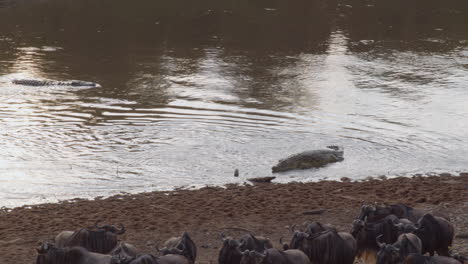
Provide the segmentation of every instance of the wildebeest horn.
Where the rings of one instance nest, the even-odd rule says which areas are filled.
[[[124,234],[126,230],[125,229],[124,225],[120,223],[119,222],[120,229],[118,229],[116,228],[117,231],[114,233],[118,235]]]
[[[296,231],[295,228],[297,225],[298,224],[294,224],[293,226],[292,224],[290,231],[291,229],[291,233],[294,233]],[[299,231],[301,231],[300,229]]]
[[[226,237],[224,233],[227,231],[222,231],[220,235],[220,236],[223,241],[226,240]]]
[[[384,236],[382,235],[380,235],[376,237],[376,242],[380,249],[381,248],[382,248],[386,246],[386,244],[381,242],[380,243],[380,239]]]
[[[244,255],[248,256],[250,252],[248,249],[243,251],[242,250],[241,255],[243,255],[244,257]]]

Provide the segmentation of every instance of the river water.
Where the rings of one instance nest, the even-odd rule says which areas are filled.
[[[22,1],[0,0],[0,192],[0,206],[14,206],[80,197],[86,198],[113,194],[244,182],[247,178],[271,175],[271,167],[280,159],[300,151],[322,148],[331,144],[345,146],[345,160],[318,170],[293,171],[276,175],[278,182],[349,178],[360,179],[370,176],[393,176],[437,172],[460,172],[468,169],[468,3],[464,1],[406,1],[310,0],[166,1],[144,0],[133,3],[120,0],[52,0]],[[100,83],[100,88],[52,87],[30,87],[11,84],[14,78],[78,79]],[[234,169],[239,169],[240,177],[233,177]]]

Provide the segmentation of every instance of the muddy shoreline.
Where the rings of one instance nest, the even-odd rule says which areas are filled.
[[[199,252],[198,263],[217,263],[218,250],[221,244],[219,235],[223,227],[237,227],[249,229],[256,234],[268,236],[277,247],[280,236],[289,239],[290,235],[289,227],[293,224],[300,224],[307,220],[314,220],[334,225],[340,230],[349,231],[352,221],[359,209],[361,202],[402,203],[429,211],[439,211],[449,215],[456,228],[456,234],[468,234],[468,172],[455,176],[444,174],[437,176],[419,177],[403,177],[383,180],[371,179],[360,182],[345,182],[327,181],[307,183],[293,183],[283,184],[259,183],[252,186],[229,185],[225,188],[208,187],[197,190],[179,190],[168,192],[153,192],[130,195],[119,195],[103,199],[87,200],[77,199],[54,204],[47,204],[26,206],[0,211],[0,263],[34,263],[36,255],[35,248],[39,241],[50,240],[60,231],[92,226],[98,220],[110,223],[123,223],[128,231],[121,238],[125,241],[133,244],[142,252],[155,253],[155,247],[170,237],[188,231],[197,245]],[[464,238],[455,238],[453,249],[468,256],[468,240]],[[309,214],[317,209],[318,214]]]

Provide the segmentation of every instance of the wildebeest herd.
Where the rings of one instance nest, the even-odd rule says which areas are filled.
[[[448,217],[434,215],[400,204],[393,205],[362,205],[358,216],[353,221],[351,232],[339,232],[336,228],[316,222],[309,222],[304,225],[304,230],[297,230],[295,225],[291,229],[292,237],[289,243],[285,243],[280,239],[281,249],[276,249],[268,238],[255,235],[249,231],[238,240],[226,235],[227,229],[221,233],[222,244],[218,258],[218,264],[351,264],[357,261],[366,263],[387,264],[405,263],[410,264],[457,264],[464,263],[465,257],[453,254],[450,250],[455,233]],[[54,243],[43,242],[37,249],[38,255],[35,264],[194,264],[197,256],[197,247],[186,231],[179,237],[172,237],[164,243],[163,248],[159,249],[157,255],[140,253],[133,245],[119,240],[117,236],[125,232],[124,226],[102,225],[97,224],[92,228],[82,228],[75,231],[63,231],[56,236]]]

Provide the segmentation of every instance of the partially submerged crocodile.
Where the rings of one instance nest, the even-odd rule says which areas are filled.
[[[96,83],[92,82],[82,81],[78,80],[60,81],[55,80],[39,79],[16,79],[12,81],[12,83],[20,85],[31,86],[63,86],[84,87],[100,87],[100,85]]]
[[[281,172],[290,170],[301,169],[318,168],[324,166],[329,163],[338,162],[344,160],[343,156],[344,152],[343,147],[335,146],[327,146],[328,149],[307,151],[303,152],[290,156],[285,159],[280,160],[277,165],[272,167],[272,173]]]

